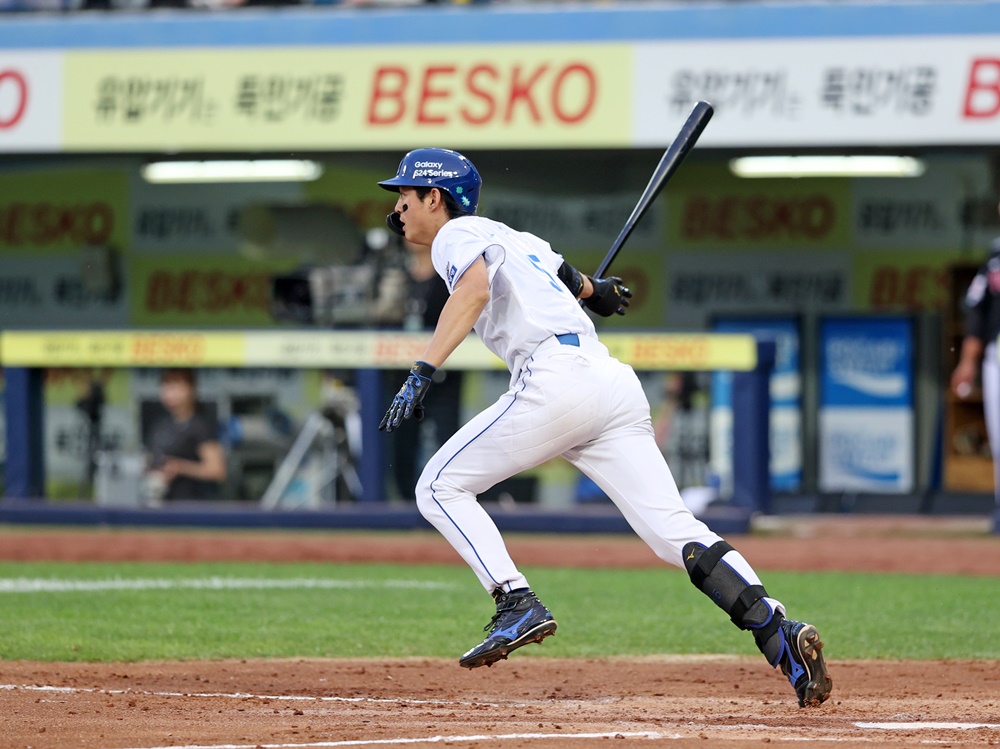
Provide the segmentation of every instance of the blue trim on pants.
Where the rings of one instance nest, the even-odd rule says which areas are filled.
[[[431,496],[442,512],[467,542],[484,570],[493,582],[499,587],[501,583],[497,581],[468,537],[453,518],[445,509],[441,502],[435,496],[434,482],[438,480],[446,468],[456,457],[504,416],[516,402],[518,393],[515,393],[509,405],[489,424],[454,453],[443,465],[431,483]],[[524,368],[530,378],[531,373],[530,367],[526,364]],[[526,376],[522,384],[521,393],[526,387]]]

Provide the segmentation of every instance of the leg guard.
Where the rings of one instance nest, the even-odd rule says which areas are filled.
[[[783,652],[783,642],[780,630],[781,615],[775,613],[765,600],[767,593],[762,585],[750,585],[731,567],[723,561],[723,557],[735,549],[726,542],[721,540],[708,547],[696,542],[690,542],[683,547],[683,556],[685,565],[693,584],[710,598],[729,615],[733,623],[741,629],[752,631],[758,647],[772,666],[776,666]]]

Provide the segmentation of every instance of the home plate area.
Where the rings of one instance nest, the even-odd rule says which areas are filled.
[[[2,747],[140,749],[158,747],[253,748],[420,746],[499,747],[580,747],[629,742],[646,746],[742,748],[792,742],[813,746],[976,747],[1000,744],[1000,663],[988,661],[830,661],[835,690],[830,700],[819,708],[799,708],[788,683],[759,659],[728,656],[566,660],[520,654],[492,668],[467,671],[450,660],[267,660],[106,664],[0,662],[0,699],[4,716]]]

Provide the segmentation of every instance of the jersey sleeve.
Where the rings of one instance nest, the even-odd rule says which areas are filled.
[[[477,258],[483,256],[488,246],[496,243],[472,230],[457,225],[450,228],[445,236],[439,236],[432,246],[432,262],[436,271],[445,281],[449,294],[454,292],[456,283]]]
[[[190,429],[191,439],[194,444],[196,452],[205,442],[215,442],[219,441],[218,427],[214,421],[206,413],[200,413],[190,422]]]

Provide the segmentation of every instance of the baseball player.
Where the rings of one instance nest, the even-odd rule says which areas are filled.
[[[424,147],[404,155],[395,176],[377,184],[399,196],[386,224],[413,244],[431,246],[433,264],[451,292],[430,340],[384,416],[379,428],[390,432],[410,416],[420,419],[432,376],[473,328],[491,351],[504,360],[511,371],[510,388],[497,402],[459,429],[426,464],[416,487],[416,502],[423,516],[452,544],[494,599],[497,607],[484,640],[460,657],[459,664],[468,668],[493,665],[517,648],[555,633],[557,623],[510,557],[496,525],[477,501],[477,495],[504,479],[561,455],[605,490],[638,534],[663,560],[687,570],[693,583],[722,608],[739,628],[750,630],[766,659],[788,677],[802,706],[819,704],[829,697],[832,688],[816,627],[785,618],[784,605],[769,596],[748,561],[687,510],[653,436],[648,401],[633,370],[610,356],[581,305],[602,316],[625,313],[631,293],[619,278],[590,278],[572,267],[543,240],[476,214],[482,180],[472,163],[456,151]]]
[[[991,243],[989,256],[970,284],[964,300],[966,314],[965,331],[958,364],[952,374],[951,388],[958,397],[967,398],[972,392],[977,375],[981,375],[983,404],[988,438],[993,459],[995,501],[1000,508],[1000,363],[998,359],[997,342],[1000,331],[1000,236]]]

